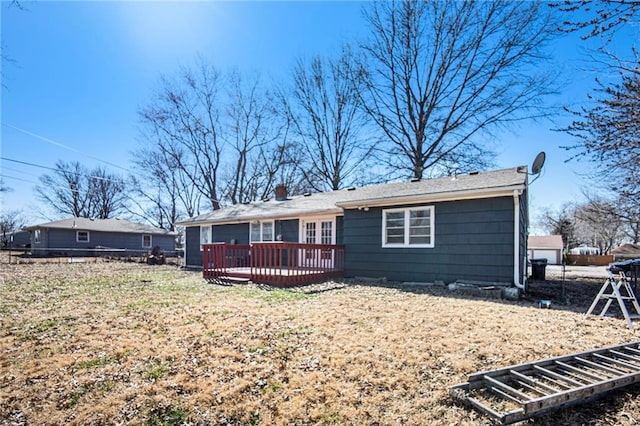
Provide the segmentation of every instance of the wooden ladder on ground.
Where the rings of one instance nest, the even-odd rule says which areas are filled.
[[[602,310],[598,316],[604,316],[611,306],[613,301],[616,300],[625,319],[629,328],[633,331],[632,318],[638,318],[640,315],[640,306],[633,291],[629,280],[624,271],[610,268],[607,271],[608,276],[585,316],[590,315],[596,308],[600,301],[606,301]],[[629,302],[635,311],[635,313],[630,315],[627,305]],[[620,279],[616,282],[613,272],[615,271],[619,273]]]
[[[470,376],[467,382],[453,386],[450,391],[454,400],[468,404],[477,410],[505,424],[521,421],[566,406],[584,403],[603,396],[609,391],[635,383],[640,382],[640,342],[626,344],[516,365],[496,370],[475,373]]]

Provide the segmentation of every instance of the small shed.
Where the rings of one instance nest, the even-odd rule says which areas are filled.
[[[543,236],[528,236],[528,256],[529,260],[534,259],[546,259],[548,264],[553,264],[555,265],[562,264],[563,241],[561,235],[547,235]]]

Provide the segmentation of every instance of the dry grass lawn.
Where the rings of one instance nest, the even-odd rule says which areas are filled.
[[[247,285],[219,286],[204,283],[199,273],[182,271],[174,267],[113,262],[89,264],[0,264],[0,425],[171,424],[298,425],[319,424],[388,425],[489,425],[489,419],[450,400],[448,388],[475,372],[639,339],[620,318],[584,318],[583,314],[600,286],[600,281],[567,283],[567,304],[558,299],[558,284],[539,286],[528,299],[511,302],[456,295],[441,287],[409,288],[337,282],[295,290],[269,290]],[[640,422],[639,386],[633,386],[593,403],[528,421],[533,424],[631,425]],[[537,308],[538,298],[554,299],[551,310]]]

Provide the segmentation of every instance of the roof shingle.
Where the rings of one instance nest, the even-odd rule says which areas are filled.
[[[178,223],[182,225],[202,223],[224,223],[275,218],[292,218],[305,215],[338,214],[345,208],[353,208],[354,204],[376,203],[377,205],[399,203],[411,197],[423,197],[431,202],[437,201],[438,197],[447,198],[466,195],[475,192],[505,190],[518,187],[524,189],[527,181],[527,166],[487,172],[475,173],[409,182],[400,182],[367,186],[354,189],[346,189],[291,197],[284,201],[269,200],[231,206],[215,210]]]

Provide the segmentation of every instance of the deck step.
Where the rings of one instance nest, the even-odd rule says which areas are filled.
[[[218,280],[223,281],[228,283],[239,284],[246,284],[252,281],[248,278],[243,277],[227,276],[222,276],[217,278]]]
[[[504,424],[519,422],[563,407],[584,403],[603,396],[612,390],[640,382],[640,341],[521,364],[490,371],[478,372],[470,375],[467,382],[453,386],[449,391],[453,399],[464,403]]]

